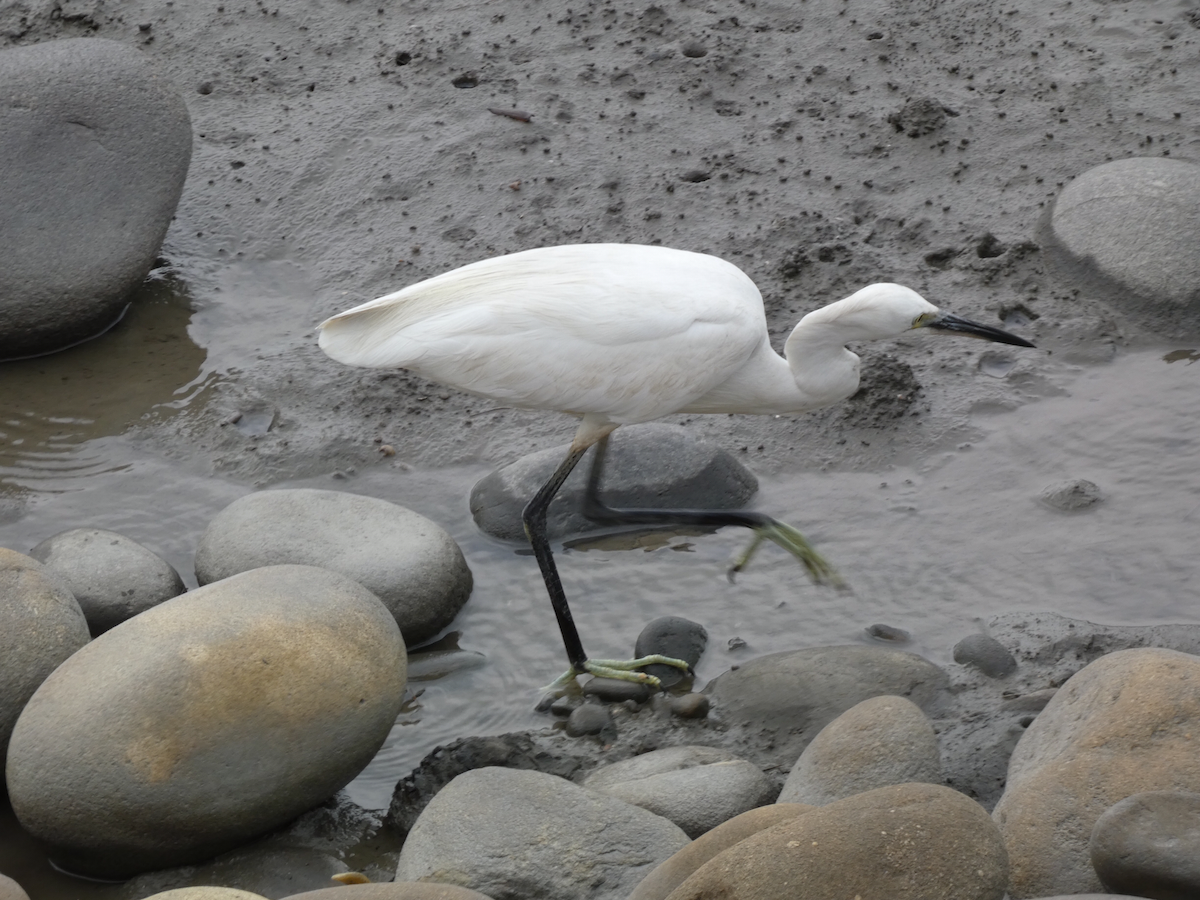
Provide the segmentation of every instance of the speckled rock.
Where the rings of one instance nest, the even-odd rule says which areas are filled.
[[[82,611],[62,579],[47,570],[36,560],[11,550],[0,548],[0,759],[4,758],[12,731],[24,706],[44,680],[56,667],[89,641],[88,627]]]
[[[1114,652],[1089,664],[1065,683],[1023,734],[1010,760],[1007,787],[993,814],[1008,847],[1012,868],[1010,894],[1016,899],[1052,894],[1098,892],[1102,887],[1090,861],[1088,842],[1095,823],[1106,810],[1121,799],[1143,791],[1172,790],[1200,792],[1200,756],[1196,752],[1195,736],[1200,726],[1200,657],[1171,650],[1142,648]]]
[[[901,696],[879,696],[860,702],[822,729],[803,752],[788,776],[777,802],[823,805],[875,788],[910,782],[942,783],[938,741],[932,725],[920,708]]]
[[[876,789],[813,810],[749,836],[704,864],[669,895],[669,900],[711,900],[715,898],[752,898],[756,900],[791,900],[798,897],[878,897],[893,900],[1001,900],[1007,878],[1007,861],[1001,836],[983,808],[965,796],[940,785],[908,784]]]
[[[1089,842],[1090,859],[1103,885],[1110,891],[1120,891],[1157,900],[1192,900],[1200,896],[1200,793],[1155,791],[1135,794],[1116,803],[1101,815],[1094,826]]]
[[[757,478],[726,450],[695,437],[683,426],[651,423],[618,429],[611,439],[601,483],[601,498],[606,505],[618,507],[741,508],[757,492]],[[472,488],[469,505],[476,522],[482,531],[505,540],[526,541],[520,512],[566,456],[566,445],[528,455],[487,475]],[[591,458],[589,454],[574,470],[549,507],[546,528],[552,539],[605,527],[584,518],[581,505]]]
[[[583,783],[585,787],[602,792],[670,819],[694,839],[733,817],[771,801],[776,793],[775,786],[757,766],[726,751],[702,746],[678,746],[650,752],[596,769]]]
[[[472,576],[459,547],[445,531],[430,520],[403,507],[379,499],[342,492],[307,489],[266,490],[244,496],[221,511],[204,531],[196,551],[195,568],[198,581],[203,585],[260,566],[292,563],[325,567],[354,578],[379,597],[392,612],[409,646],[429,640],[451,622],[471,594]]]
[[[398,881],[441,880],[475,889],[497,900],[560,900],[623,900],[646,874],[689,842],[687,836],[668,820],[635,806],[545,773],[492,767],[463,772],[439,792],[419,816],[402,849],[396,875]]]
[[[1052,273],[1070,285],[1097,293],[1139,324],[1164,335],[1180,337],[1200,331],[1200,256],[1196,252],[1196,236],[1200,231],[1200,165],[1162,157],[1142,157],[1111,161],[1087,170],[1062,189],[1040,233]]]
[[[874,646],[847,645],[786,651],[758,657],[713,679],[704,690],[712,702],[711,716],[729,724],[756,730],[765,729],[775,736],[775,752],[780,765],[792,766],[808,742],[832,720],[866,698],[883,695],[905,696],[927,711],[945,700],[948,680],[945,671],[913,653]]]
[[[262,895],[239,889],[228,887],[203,885],[205,886],[192,886],[174,889],[150,895],[146,900],[265,900]]]
[[[97,529],[73,529],[53,536],[41,542],[29,554],[64,579],[82,608],[93,636],[98,635],[125,620],[163,601],[184,592],[185,586],[177,571],[168,563],[144,546],[116,532]]]
[[[28,831],[51,846],[50,856],[67,870],[113,878],[204,859],[289,820],[330,796],[365,767],[387,737],[403,700],[405,653],[398,627],[383,605],[361,585],[337,573],[312,567],[282,566],[257,569],[164,602],[96,639],[54,671],[29,701],[13,733],[7,765],[8,792],[17,818]]]
[[[291,895],[283,900],[369,900],[493,900],[485,895],[470,889],[454,885],[429,882],[390,882],[342,886]]]
[[[772,804],[747,811],[725,822],[696,839],[662,863],[641,881],[627,900],[663,900],[696,870],[718,854],[755,833],[807,812],[814,808],[803,804]]]
[[[5,264],[0,271],[0,360],[45,353],[94,337],[119,319],[130,292],[152,268],[182,191],[192,152],[191,122],[184,101],[145,55],[124,43],[94,38],[42,42],[0,51],[0,157],[6,162],[0,169],[0,232]]]

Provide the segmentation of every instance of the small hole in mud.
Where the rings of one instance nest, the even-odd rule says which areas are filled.
[[[454,87],[462,89],[473,88],[477,87],[480,81],[479,76],[473,72],[466,72],[453,79],[452,83]]]
[[[1016,363],[1013,359],[1001,354],[993,353],[984,353],[979,362],[979,370],[984,374],[997,378],[1004,378],[1014,367]]]

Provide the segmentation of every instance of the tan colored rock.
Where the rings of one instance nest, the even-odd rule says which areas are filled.
[[[30,900],[29,896],[19,883],[4,874],[0,874],[0,900]]]
[[[145,900],[266,900],[261,895],[247,891],[228,887],[214,886],[191,886],[169,890],[152,895]]]
[[[1006,790],[993,814],[1007,844],[1012,868],[1010,894],[1015,898],[1103,891],[1089,859],[1088,841],[1096,821],[1109,807],[1129,795],[1152,790],[1200,791],[1200,657],[1169,650],[1144,648],[1116,652],[1097,659],[1066,682],[1022,737],[1010,761]]]
[[[56,667],[89,641],[90,635],[84,614],[65,582],[32,558],[8,549],[0,548],[0,761],[4,760],[12,731],[23,708],[42,682]]]
[[[703,865],[668,896],[669,900],[790,900],[800,897],[885,898],[889,900],[1001,900],[1008,874],[1006,853],[999,832],[982,807],[966,796],[940,785],[908,784],[876,789],[818,808],[750,836]]]
[[[431,882],[391,882],[383,883],[356,884],[295,894],[282,900],[368,900],[492,900],[488,896],[468,888],[455,885]]]
[[[808,804],[771,804],[750,810],[726,821],[698,838],[663,862],[638,884],[627,900],[663,900],[696,870],[718,854],[756,833],[814,809]]]

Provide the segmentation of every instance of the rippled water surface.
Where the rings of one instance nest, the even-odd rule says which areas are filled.
[[[981,438],[944,453],[877,472],[797,472],[762,480],[759,507],[802,528],[855,589],[846,594],[811,586],[794,560],[769,545],[734,585],[726,581],[725,565],[748,537],[731,529],[712,535],[675,535],[632,550],[585,544],[562,553],[561,571],[585,645],[594,656],[627,656],[640,626],[660,614],[684,615],[707,626],[710,646],[698,669],[699,684],[752,655],[809,645],[870,640],[862,629],[879,622],[911,632],[909,648],[936,661],[948,660],[953,644],[996,612],[1046,609],[1106,622],[1196,621],[1200,531],[1200,369],[1190,349],[1162,348],[1129,353],[1104,366],[1082,369],[1064,394],[1010,411],[981,408],[973,416]],[[24,552],[46,537],[70,527],[95,526],[123,532],[165,556],[193,584],[191,561],[196,541],[213,514],[250,489],[142,452],[122,431],[143,415],[167,415],[202,389],[203,352],[186,340],[185,321],[170,297],[151,298],[110,336],[130,343],[121,352],[158,376],[133,389],[113,391],[126,367],[108,370],[105,354],[77,347],[74,358],[32,360],[2,372],[0,492],[0,545]],[[546,725],[532,710],[539,688],[562,671],[566,660],[535,563],[517,548],[487,539],[476,530],[468,514],[466,496],[483,466],[411,471],[384,464],[348,479],[316,478],[285,485],[349,490],[401,503],[439,522],[460,542],[475,576],[475,591],[453,627],[459,647],[483,655],[485,664],[410,686],[410,702],[379,757],[348,789],[355,802],[374,808],[386,807],[392,786],[435,746],[456,737]],[[1065,514],[1038,501],[1045,486],[1081,477],[1099,484],[1105,499],[1088,510]],[[987,376],[1004,377],[995,360],[983,360]],[[87,375],[81,390],[66,381]]]

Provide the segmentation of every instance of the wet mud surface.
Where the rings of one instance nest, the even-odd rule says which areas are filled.
[[[741,266],[762,289],[777,349],[800,315],[876,280],[905,283],[947,309],[1034,339],[1037,351],[920,335],[864,347],[864,389],[845,404],[801,417],[682,416],[672,419],[734,452],[762,479],[758,508],[798,525],[851,580],[853,595],[814,590],[792,560],[764,551],[732,587],[723,572],[744,535],[678,536],[650,549],[571,549],[562,567],[584,639],[595,656],[624,656],[644,621],[666,613],[700,620],[712,636],[700,681],[751,655],[799,646],[867,640],[863,628],[880,622],[912,633],[911,649],[945,663],[955,642],[996,612],[1044,609],[1111,623],[1193,622],[1200,480],[1196,475],[1196,343],[1143,333],[1090,294],[1048,276],[1035,237],[1050,200],[1075,175],[1113,158],[1159,155],[1196,160],[1200,18],[1188,3],[968,2],[547,3],[125,2],[31,0],[0,5],[0,45],[93,35],[128,42],[151,56],[184,95],[196,132],[192,168],[162,255],[168,264],[111,333],[62,355],[0,366],[0,544],[22,552],[67,527],[117,529],[167,557],[191,585],[194,543],[213,514],[246,491],[280,485],[343,488],[399,502],[435,519],[463,545],[477,588],[453,630],[488,664],[427,683],[380,758],[350,791],[357,803],[385,807],[391,786],[438,742],[535,726],[534,692],[563,668],[561,647],[533,560],[478,534],[465,507],[470,485],[493,467],[568,439],[574,423],[558,414],[502,409],[407,374],[342,368],[317,350],[313,327],[327,315],[478,258],[549,244],[606,241],[654,243],[717,254]],[[1101,502],[1069,513],[1038,500],[1045,488],[1077,478],[1099,486]]]

